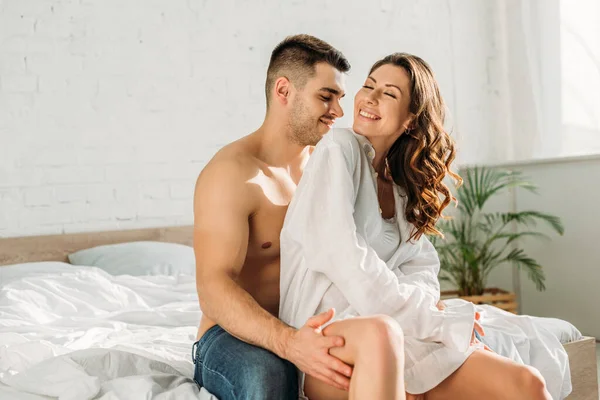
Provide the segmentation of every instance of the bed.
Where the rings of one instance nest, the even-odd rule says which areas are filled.
[[[165,242],[192,245],[192,226],[173,227],[0,239],[0,267],[0,285],[4,289],[0,295],[0,313],[15,292],[50,315],[59,315],[50,323],[22,322],[16,311],[26,314],[32,309],[14,310],[15,320],[4,317],[0,329],[0,397],[26,400],[55,398],[68,399],[97,398],[107,400],[122,398],[164,398],[216,400],[210,393],[198,388],[191,378],[193,369],[191,350],[199,317],[193,276],[157,277],[115,277],[98,268],[67,265],[69,253],[102,245],[141,241]],[[595,400],[599,399],[596,364],[596,344],[594,338],[584,337],[579,340],[563,344],[569,356],[573,388],[569,400]],[[98,310],[76,297],[86,295],[101,304],[107,303],[106,310]],[[52,305],[43,297],[35,297],[46,292],[52,300],[55,291],[65,298]],[[60,312],[71,313],[78,310],[71,318],[62,318]],[[49,262],[23,267],[15,264]],[[27,267],[31,278],[20,276]],[[115,295],[115,287],[122,291]],[[117,296],[119,304],[111,296]]]

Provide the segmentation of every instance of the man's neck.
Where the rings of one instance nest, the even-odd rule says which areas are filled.
[[[267,119],[259,129],[254,134],[258,142],[261,159],[266,163],[274,167],[287,169],[290,173],[302,168],[308,157],[310,150],[310,146],[302,146],[291,141],[290,136],[289,127],[275,121],[271,121]]]

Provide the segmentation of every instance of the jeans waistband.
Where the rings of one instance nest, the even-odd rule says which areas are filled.
[[[208,329],[202,336],[198,341],[194,342],[193,346],[192,347],[192,360],[195,365],[196,362],[196,353],[199,347],[203,345],[206,341],[210,339],[215,335],[222,331],[223,329],[218,325],[214,325],[214,326]]]

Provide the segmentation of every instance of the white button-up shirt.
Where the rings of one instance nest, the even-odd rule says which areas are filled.
[[[451,302],[446,310],[440,312],[436,307],[440,294],[438,277],[439,261],[436,250],[424,235],[417,241],[408,241],[414,226],[405,220],[405,200],[399,187],[395,184],[396,218],[400,239],[395,243],[382,243],[386,222],[380,215],[377,193],[377,176],[372,165],[374,150],[367,139],[347,129],[335,129],[323,138],[313,152],[286,215],[281,238],[280,319],[297,328],[303,326],[310,317],[331,307],[336,307],[337,318],[383,314],[393,317],[400,325],[405,335],[406,362],[405,377],[408,392],[416,394],[426,392],[439,384],[462,364],[475,348],[470,345],[473,330],[475,309],[473,304],[458,300]]]

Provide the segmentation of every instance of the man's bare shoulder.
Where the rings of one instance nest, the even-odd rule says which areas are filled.
[[[221,198],[226,197],[239,197],[251,200],[251,194],[247,183],[260,172],[261,168],[260,162],[253,153],[253,149],[247,142],[242,139],[231,143],[225,146],[216,153],[199,174],[196,184],[196,190],[195,199],[202,198],[215,194]]]
[[[218,151],[202,170],[199,179],[203,175],[207,175],[219,177],[224,176],[235,180],[240,179],[244,181],[253,177],[260,169],[260,161],[256,158],[253,147],[244,139],[233,142],[225,146]]]

